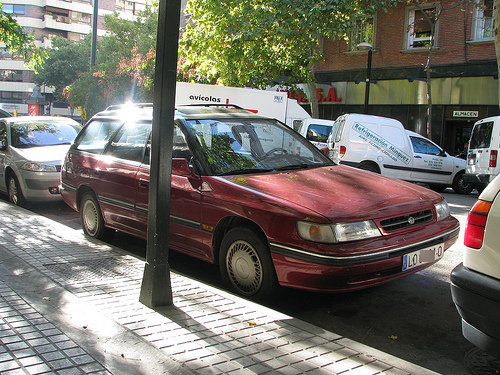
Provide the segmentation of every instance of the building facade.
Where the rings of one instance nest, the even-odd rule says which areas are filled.
[[[84,37],[92,31],[93,5],[97,3],[98,9],[97,35],[104,35],[104,15],[117,11],[122,18],[132,19],[137,11],[145,8],[145,0],[14,0],[5,0],[2,7],[2,11],[14,15],[21,26],[25,28],[27,32],[34,32],[36,46],[51,48],[51,37],[58,36],[77,42],[81,41]],[[24,115],[29,113],[29,102],[34,90],[35,86],[32,82],[32,71],[25,67],[23,60],[14,58],[3,47],[0,51],[0,108],[13,114]],[[46,114],[70,116],[78,115],[78,113],[71,109],[64,103],[54,103],[51,88],[43,86],[40,91],[47,105],[42,107]]]
[[[316,65],[315,70],[319,91],[324,101],[320,102],[320,118],[335,119],[341,114],[353,112],[374,114],[398,119],[409,129],[425,135],[428,109],[426,66],[430,51],[429,46],[432,30],[427,16],[433,17],[437,12],[441,12],[435,24],[434,43],[430,68],[432,104],[431,138],[452,154],[459,153],[469,138],[472,126],[478,119],[499,114],[498,71],[494,45],[493,22],[493,0],[478,0],[474,3],[466,3],[456,7],[457,1],[446,0],[441,2],[429,3],[422,7],[404,4],[379,12],[372,18],[359,22],[348,43],[342,40],[325,40],[323,45],[324,59]],[[373,47],[371,51],[357,49],[358,43],[368,43]],[[368,103],[366,103],[366,79],[370,76]]]

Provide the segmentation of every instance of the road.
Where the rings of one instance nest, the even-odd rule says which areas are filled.
[[[388,284],[362,291],[339,294],[323,294],[287,289],[274,301],[267,306],[279,311],[311,323],[323,328],[442,374],[498,374],[500,370],[500,362],[475,349],[462,335],[460,318],[452,301],[449,282],[449,276],[452,269],[462,261],[463,243],[463,232],[467,214],[477,197],[476,191],[466,196],[455,194],[450,190],[446,190],[443,194],[449,203],[452,213],[461,223],[460,240],[446,252],[442,260],[426,270]],[[223,289],[218,268],[179,254],[171,253],[170,261],[171,269]],[[63,203],[33,205],[30,210],[74,228],[80,228],[78,215]],[[141,257],[145,256],[146,242],[123,234],[118,233],[113,240],[112,244]]]

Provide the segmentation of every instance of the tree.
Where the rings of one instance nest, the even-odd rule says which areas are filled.
[[[54,96],[57,101],[65,101],[64,90],[67,86],[73,83],[76,79],[89,70],[90,42],[90,35],[81,43],[76,43],[60,37],[54,37],[52,40],[52,49],[47,51],[47,59],[34,77],[34,82],[40,85],[46,85],[54,88]]]
[[[5,44],[5,49],[10,51],[13,55],[22,57],[29,66],[35,68],[42,63],[45,57],[44,52],[36,47],[34,43],[34,34],[26,33],[22,26],[18,24],[17,20],[13,18],[11,14],[6,13],[2,11],[2,4],[0,1],[0,43]]]
[[[117,13],[105,16],[105,28],[109,33],[98,41],[96,65],[91,70],[90,63],[90,36],[81,45],[59,38],[52,39],[53,49],[47,51],[49,58],[35,77],[36,82],[54,87],[56,97],[62,97],[69,102],[73,108],[80,107],[85,108],[89,116],[105,108],[111,104],[123,103],[129,100],[140,101],[151,101],[153,88],[157,19],[157,8],[149,6],[143,11],[138,13],[138,17],[133,21],[119,18]]]
[[[270,84],[292,85],[299,83],[314,83],[314,66],[322,57],[322,39],[327,38],[344,38],[358,17],[371,14],[376,10],[396,3],[396,0],[347,1],[329,0],[250,0],[242,2],[235,0],[189,0],[186,10],[190,18],[180,42],[181,62],[184,71],[196,70],[187,78],[192,81],[201,81],[234,86],[249,86],[262,88]],[[317,103],[315,95],[311,95],[313,118],[317,113]],[[312,92],[316,91],[314,84]]]

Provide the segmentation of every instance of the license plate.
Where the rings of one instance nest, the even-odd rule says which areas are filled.
[[[423,264],[432,262],[439,259],[443,257],[444,253],[444,243],[423,249],[407,254],[403,255],[403,263],[402,270],[404,271]]]

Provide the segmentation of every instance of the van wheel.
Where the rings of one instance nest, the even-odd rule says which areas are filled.
[[[242,296],[263,299],[269,297],[276,291],[278,284],[274,268],[270,254],[269,248],[263,238],[257,233],[245,227],[237,227],[230,230],[224,237],[222,241],[219,256],[219,262],[221,275],[223,279],[229,287]]]
[[[380,171],[375,165],[371,164],[366,163],[368,164],[363,164],[359,166],[359,170],[360,169],[376,173],[380,174]]]
[[[80,202],[80,214],[81,224],[84,232],[87,236],[101,240],[110,240],[115,232],[104,226],[104,219],[100,209],[99,204],[94,194],[89,192],[85,192]]]
[[[470,194],[474,188],[474,185],[470,183],[465,182],[463,177],[464,173],[465,172],[460,172],[455,176],[452,187],[455,192],[459,194]]]

